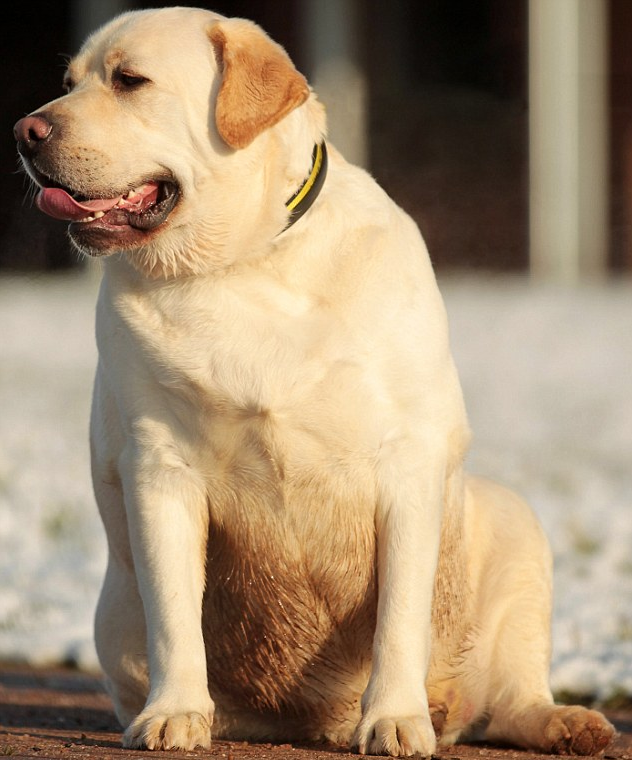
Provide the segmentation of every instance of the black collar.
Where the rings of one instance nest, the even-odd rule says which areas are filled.
[[[328,160],[326,145],[324,141],[314,146],[312,157],[312,166],[309,175],[299,189],[285,204],[290,211],[290,215],[284,231],[294,224],[312,205],[318,196],[324,183],[327,174]]]

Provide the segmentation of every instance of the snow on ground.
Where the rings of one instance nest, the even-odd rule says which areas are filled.
[[[451,322],[453,346],[475,436],[469,459],[469,469],[494,477],[519,490],[534,506],[554,547],[556,576],[552,681],[554,688],[596,694],[603,698],[619,691],[632,691],[632,282],[574,289],[534,285],[515,277],[449,277],[441,282]],[[105,544],[90,486],[87,433],[91,386],[96,357],[93,342],[93,317],[96,282],[94,275],[54,276],[0,279],[0,659],[15,657],[37,663],[69,658],[87,666],[96,664],[91,631],[92,617],[105,562]]]

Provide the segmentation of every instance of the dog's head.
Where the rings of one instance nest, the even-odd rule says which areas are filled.
[[[43,212],[70,222],[69,235],[78,249],[93,256],[123,251],[141,272],[157,276],[188,274],[226,265],[245,255],[257,255],[284,227],[289,213],[284,203],[309,172],[313,145],[321,140],[325,129],[322,109],[283,49],[267,37],[255,24],[195,9],[169,8],[123,14],[95,33],[68,66],[64,82],[67,94],[20,120],[14,128],[25,170],[40,188],[36,203]]]

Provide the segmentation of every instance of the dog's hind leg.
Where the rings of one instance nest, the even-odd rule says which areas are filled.
[[[489,531],[488,548],[480,579],[478,612],[481,616],[481,635],[479,645],[488,649],[486,659],[489,665],[488,724],[485,736],[490,741],[509,744],[548,753],[587,755],[600,754],[613,736],[613,727],[600,713],[579,706],[567,707],[554,705],[549,685],[551,593],[552,565],[548,543],[528,506],[514,494],[490,482],[475,480],[470,483],[476,506],[475,512],[486,524]]]

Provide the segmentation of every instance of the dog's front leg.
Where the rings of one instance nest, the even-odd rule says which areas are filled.
[[[208,691],[205,651],[201,622],[201,615],[205,573],[205,555],[208,520],[204,490],[189,467],[170,451],[139,451],[139,447],[130,447],[122,457],[121,469],[134,565],[146,620],[150,692],[144,709],[127,728],[124,735],[124,746],[155,749],[210,747],[213,704]]]
[[[436,742],[430,717],[425,686],[430,650],[431,605],[439,546],[445,471],[445,462],[433,454],[404,463],[396,450],[408,446],[401,440],[391,445],[392,451],[380,472],[380,496],[376,518],[378,553],[378,613],[374,639],[372,672],[362,700],[362,717],[355,735],[355,743],[361,753],[401,755],[421,754],[428,756],[435,750]]]

